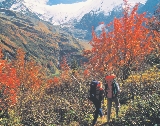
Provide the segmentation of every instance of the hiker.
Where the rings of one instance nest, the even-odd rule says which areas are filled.
[[[95,125],[97,121],[98,115],[103,118],[103,114],[101,106],[101,103],[104,98],[104,90],[102,86],[103,86],[102,82],[98,81],[95,81],[95,80],[91,82],[90,89],[90,99],[93,103],[96,109],[94,113],[94,118],[92,124],[92,126],[94,126]]]
[[[119,85],[116,81],[115,78],[117,77],[113,74],[109,75],[106,75],[105,78],[105,92],[107,99],[107,122],[111,121],[110,120],[111,111],[112,103],[113,102],[115,103],[116,111],[116,117],[118,117],[118,113],[120,105],[118,97],[117,96],[119,92],[120,94],[120,90]]]

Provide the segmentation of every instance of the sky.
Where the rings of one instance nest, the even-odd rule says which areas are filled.
[[[48,0],[47,4],[50,5],[64,4],[70,4],[80,2],[84,2],[88,0]],[[131,2],[133,1],[134,2],[139,2],[143,3],[147,0],[127,0]],[[118,2],[123,0],[116,0]],[[111,0],[105,0],[108,1],[113,1]]]
[[[49,5],[51,5],[62,4],[60,3],[65,4],[70,4],[74,3],[88,1],[86,0],[50,0],[46,3]]]

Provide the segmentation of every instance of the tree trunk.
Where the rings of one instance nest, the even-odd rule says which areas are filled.
[[[124,65],[122,68],[122,79],[125,80],[127,79],[130,74],[129,70],[130,72],[130,70],[129,66]]]

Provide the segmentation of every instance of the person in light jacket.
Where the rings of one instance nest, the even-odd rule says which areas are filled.
[[[120,105],[119,100],[117,96],[120,92],[120,88],[118,83],[117,83],[115,79],[117,77],[113,74],[105,76],[105,92],[107,100],[107,122],[111,121],[110,120],[111,111],[112,103],[113,102],[115,103],[116,111],[116,117],[118,117],[118,113]]]

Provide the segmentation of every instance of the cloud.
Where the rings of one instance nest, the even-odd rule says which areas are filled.
[[[145,4],[147,0],[128,0],[135,3],[139,3],[139,2],[143,4]]]
[[[103,28],[105,28],[105,24],[100,24],[100,25],[96,27],[95,31],[98,32],[98,31],[102,31]]]

